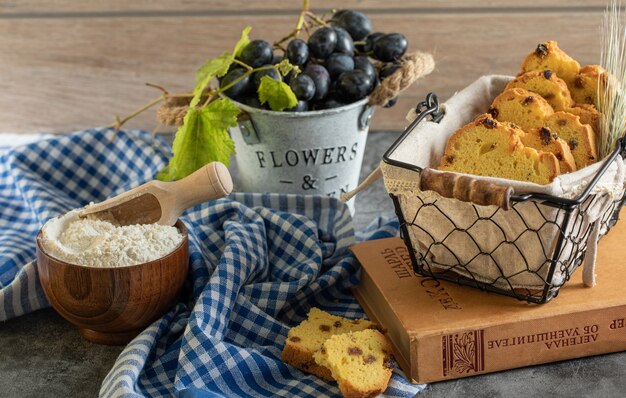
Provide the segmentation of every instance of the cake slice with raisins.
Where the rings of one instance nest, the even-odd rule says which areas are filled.
[[[344,397],[374,397],[385,391],[392,373],[390,361],[391,357],[391,346],[386,336],[376,330],[365,330],[351,333],[335,335],[324,342],[321,350],[314,354],[315,361],[321,366],[330,369],[332,376],[337,382],[340,390]]]
[[[575,77],[573,82],[569,87],[572,97],[576,103],[581,104],[598,105],[598,93],[599,89],[603,90],[606,86],[607,82],[606,72],[600,65],[589,65],[582,67]]]
[[[541,95],[552,107],[556,111],[563,111],[575,106],[568,87],[565,81],[552,71],[547,69],[542,71],[531,71],[517,77],[506,85],[506,89],[515,88],[522,88],[534,93]]]
[[[552,106],[542,97],[538,94],[519,87],[517,88],[510,88],[505,90],[495,98],[489,111],[492,117],[500,122],[512,122],[526,132],[543,126],[546,119],[554,113]]]
[[[324,342],[334,335],[370,329],[379,329],[378,325],[364,319],[358,319],[352,320],[333,315],[316,308],[311,308],[305,321],[290,329],[281,356],[283,361],[305,372],[310,373],[329,381],[333,380],[331,373],[329,369],[316,363],[313,357],[314,352],[320,350]]]
[[[483,114],[454,133],[449,139],[447,144],[438,169],[446,171],[453,171],[470,174],[503,178],[540,184],[549,184],[560,172],[558,161],[553,153],[541,151],[523,145],[520,138],[524,131],[507,123],[501,123],[495,120],[488,114]]]
[[[571,113],[579,117],[582,124],[586,124],[590,125],[596,135],[598,134],[600,126],[599,126],[601,114],[598,111],[594,105],[588,104],[577,104],[572,108],[568,109],[567,112]]]
[[[596,137],[590,125],[586,124],[582,124],[579,117],[569,112],[557,112],[546,119],[545,126],[568,144],[575,161],[577,169],[581,169],[591,164],[595,163],[598,159],[596,141]]]
[[[580,64],[559,48],[556,41],[548,41],[538,45],[535,50],[526,57],[522,63],[519,75],[532,71],[539,71],[550,70],[554,72],[570,86],[572,85],[580,69]]]
[[[534,128],[523,134],[520,134],[520,139],[523,144],[528,147],[533,148],[539,151],[549,152],[554,154],[559,162],[559,167],[561,174],[572,172],[577,170],[576,163],[572,153],[567,143],[556,134],[546,127],[541,127],[539,128]]]

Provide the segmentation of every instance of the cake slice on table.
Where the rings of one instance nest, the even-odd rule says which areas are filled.
[[[287,338],[281,356],[283,361],[305,372],[310,373],[329,381],[333,381],[331,373],[329,369],[316,363],[313,357],[314,352],[320,350],[323,343],[333,335],[370,329],[376,329],[380,327],[376,324],[364,319],[358,319],[352,320],[333,315],[314,307],[309,311],[307,319],[298,325],[289,330]]]
[[[560,174],[558,160],[554,154],[533,149],[522,144],[520,137],[524,132],[518,128],[496,121],[488,114],[483,114],[454,133],[449,139],[439,166],[440,170],[495,177],[545,184],[550,183],[554,177]]]
[[[547,69],[540,71],[531,71],[516,77],[515,79],[508,83],[505,89],[516,88],[522,88],[540,95],[550,104],[555,111],[561,111],[566,110],[574,106],[574,102],[566,82],[551,70]]]
[[[387,337],[378,331],[372,329],[333,336],[325,341],[320,351],[316,352],[314,356],[316,362],[326,368],[330,369],[332,376],[337,382],[340,390],[344,397],[358,398],[365,397],[374,397],[385,391],[392,374],[392,367],[390,363],[391,355],[391,347]]]
[[[560,49],[556,41],[548,41],[538,45],[535,50],[526,57],[522,63],[520,71],[518,75],[522,75],[531,71],[539,71],[550,70],[555,73],[569,85],[573,84],[574,80],[580,69],[580,64]]]

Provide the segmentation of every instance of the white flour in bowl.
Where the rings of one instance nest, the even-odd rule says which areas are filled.
[[[52,219],[46,223],[42,229],[42,245],[47,254],[59,260],[74,264],[101,267],[116,267],[140,264],[161,258],[172,252],[182,241],[184,237],[176,227],[153,224],[124,226],[120,227],[101,220],[80,218],[78,214],[80,210],[73,210],[65,215]]]

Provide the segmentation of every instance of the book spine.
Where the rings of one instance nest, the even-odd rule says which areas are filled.
[[[556,316],[540,319],[496,325],[479,329],[448,331],[442,333],[417,336],[411,343],[412,378],[421,383],[460,378],[514,368],[594,355],[626,350],[626,306],[617,306],[609,308]]]

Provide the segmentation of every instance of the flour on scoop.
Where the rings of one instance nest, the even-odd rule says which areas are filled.
[[[99,267],[115,267],[135,265],[155,260],[163,257],[172,252],[182,241],[184,237],[176,227],[153,224],[118,226],[106,221],[78,217],[79,210],[73,210],[63,216],[52,219],[46,223],[42,229],[42,244],[46,253],[59,260],[74,264]]]

